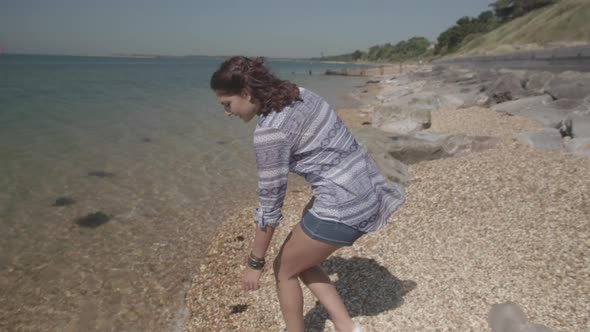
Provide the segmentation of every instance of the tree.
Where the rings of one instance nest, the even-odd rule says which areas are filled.
[[[560,0],[497,0],[488,6],[493,7],[495,14],[502,22],[506,22],[518,17],[522,16],[536,9],[549,5],[554,4]]]
[[[352,53],[352,60],[356,61],[362,58],[363,54],[364,53],[359,50],[356,50],[356,51]]]

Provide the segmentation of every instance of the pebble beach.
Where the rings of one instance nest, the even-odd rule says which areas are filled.
[[[498,139],[497,144],[488,149],[456,157],[419,162],[408,166],[410,179],[406,189],[407,199],[405,205],[393,215],[386,229],[364,236],[351,247],[340,249],[323,264],[324,270],[330,275],[354,320],[368,331],[490,331],[488,315],[493,304],[513,302],[522,307],[531,323],[541,324],[557,331],[590,331],[590,179],[590,159],[560,152],[537,150],[513,139],[513,133],[542,128],[542,124],[530,118],[495,112],[485,107],[476,106],[464,108],[447,108],[432,114],[432,125],[427,132],[491,136]],[[253,205],[228,210],[225,221],[212,240],[206,256],[195,270],[195,276],[186,298],[188,313],[183,328],[185,332],[208,331],[284,331],[270,263],[261,277],[261,290],[249,293],[241,291],[240,279],[254,234],[252,214]],[[286,236],[299,221],[305,206],[311,198],[311,191],[301,178],[292,177],[283,211],[285,218],[276,232],[266,257],[267,262],[272,262]],[[306,331],[332,331],[332,324],[325,310],[304,286]],[[349,128],[358,128],[371,123],[371,114],[364,109],[340,109],[339,113]],[[370,79],[382,80],[379,84],[368,84],[363,93],[377,96],[384,87],[384,77],[399,74],[396,66],[375,71]]]

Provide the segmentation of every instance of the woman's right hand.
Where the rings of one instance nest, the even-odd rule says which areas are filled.
[[[245,267],[242,277],[242,289],[245,291],[249,291],[258,290],[260,287],[259,281],[262,273],[262,270],[256,270],[249,267]]]

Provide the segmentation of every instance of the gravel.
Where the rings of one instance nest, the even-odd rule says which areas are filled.
[[[590,331],[590,159],[552,151],[537,151],[512,139],[512,133],[543,128],[540,124],[531,119],[494,112],[488,109],[475,107],[434,112],[431,131],[500,137],[499,144],[493,148],[464,156],[418,163],[410,166],[411,183],[407,188],[407,203],[390,219],[390,223],[384,230],[362,237],[353,247],[341,249],[325,262],[324,268],[335,283],[355,321],[361,323],[367,331],[489,331],[487,316],[493,304],[511,301],[521,305],[531,321],[561,331]],[[252,240],[254,228],[251,207],[231,212],[212,242],[207,257],[201,265],[186,299],[190,314],[183,331],[283,331],[284,327],[276,295],[272,271],[266,271],[261,278],[262,289],[247,294],[240,290],[240,277]],[[284,208],[285,221],[277,230],[266,260],[271,262],[289,231],[300,219],[303,208],[311,197],[311,191],[298,180],[288,194]],[[332,325],[325,311],[304,286],[306,331],[331,331]]]

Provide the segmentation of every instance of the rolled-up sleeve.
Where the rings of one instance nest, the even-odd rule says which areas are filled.
[[[258,189],[259,207],[254,212],[256,223],[262,228],[266,226],[275,227],[279,225],[283,218],[281,210],[283,205],[287,189],[290,155],[290,145],[286,135],[278,129],[263,127],[257,128],[254,134],[254,151],[257,164],[258,176]]]

